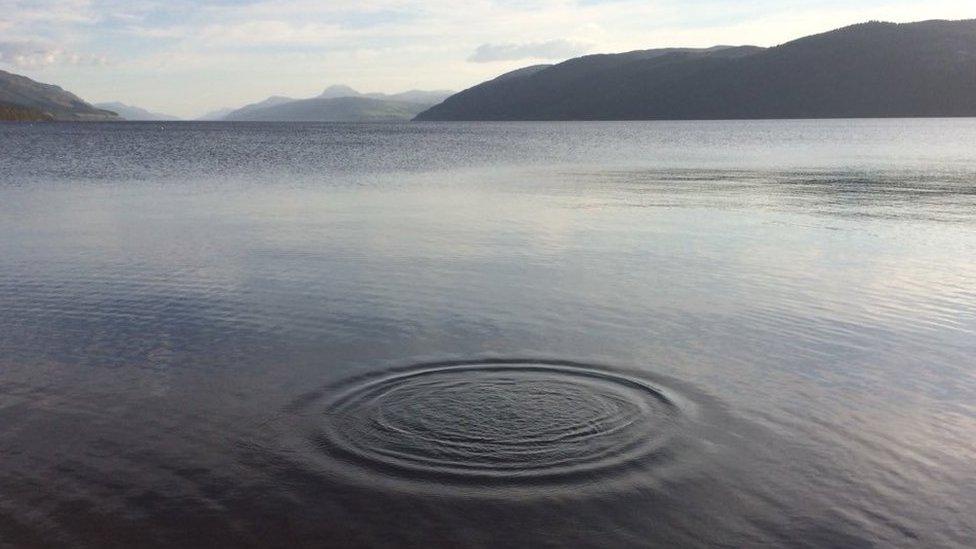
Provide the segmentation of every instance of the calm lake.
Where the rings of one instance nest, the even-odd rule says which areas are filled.
[[[672,547],[676,546],[973,547],[976,524],[976,119],[693,122],[319,125],[314,124],[153,123],[0,125],[0,546]]]

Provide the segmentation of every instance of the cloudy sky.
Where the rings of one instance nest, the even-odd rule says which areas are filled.
[[[976,18],[976,0],[552,0],[0,0],[0,68],[61,85],[91,101],[120,101],[189,118],[216,108],[239,106],[274,94],[302,97],[315,95],[328,85],[344,83],[365,91],[395,92],[410,89],[461,89],[520,66],[557,61],[590,52],[612,52],[667,46],[708,46],[718,44],[775,45],[793,38],[867,20],[901,21]]]

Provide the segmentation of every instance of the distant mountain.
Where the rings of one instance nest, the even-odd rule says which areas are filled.
[[[431,91],[415,90],[408,91],[394,94],[372,93],[364,94],[363,96],[372,98],[413,103],[420,103],[430,105],[435,105],[443,101],[455,93],[453,91],[445,90],[435,90]]]
[[[430,105],[377,99],[365,97],[338,97],[336,98],[316,98],[292,101],[283,104],[248,110],[242,109],[229,114],[223,119],[230,121],[296,121],[319,122],[350,122],[410,120]]]
[[[347,97],[358,97],[362,95],[361,93],[350,87],[345,85],[334,85],[325,89],[317,98],[328,99]]]
[[[421,103],[432,105],[438,104],[455,93],[449,90],[434,90],[430,91],[420,90],[412,90],[404,92],[392,94],[380,93],[361,93],[351,87],[344,85],[333,85],[326,89],[318,97],[323,98],[358,97],[365,97],[377,99],[417,103]]]
[[[97,103],[93,105],[97,108],[111,111],[116,113],[124,119],[128,121],[170,121],[179,120],[179,118],[174,116],[152,112],[138,107],[128,105],[118,102],[107,102],[103,103]]]
[[[17,112],[36,112],[45,118],[59,120],[82,120],[91,121],[120,120],[116,113],[97,108],[57,86],[37,82],[26,77],[0,70],[0,103],[8,106],[4,112],[12,113],[16,107]]]
[[[296,99],[280,96],[272,96],[262,101],[247,105],[235,110],[229,110],[218,118],[222,120],[248,120],[252,113],[260,111],[266,108],[278,106],[296,101]]]
[[[454,92],[446,91],[428,91],[414,90],[396,94],[370,93],[364,94],[346,85],[335,85],[325,89],[318,97],[301,100],[278,96],[273,96],[261,102],[248,105],[223,115],[221,119],[229,121],[342,121],[347,122],[358,121],[409,120],[422,111],[450,96]]]
[[[907,24],[870,22],[804,38],[772,48],[718,46],[710,49],[667,49],[581,57],[551,66],[536,66],[509,73],[453,96],[418,116],[417,120],[582,120],[805,118],[929,116],[976,116],[976,20],[960,21],[930,21]]]
[[[226,116],[234,111],[236,109],[228,108],[224,108],[210,111],[199,117],[195,120],[202,121],[217,121],[221,120]]]

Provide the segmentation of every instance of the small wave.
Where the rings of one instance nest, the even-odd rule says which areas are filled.
[[[443,485],[528,486],[544,483],[570,485],[604,478],[636,468],[665,467],[688,448],[680,439],[697,414],[698,406],[676,390],[660,382],[594,365],[563,361],[517,359],[430,363],[354,378],[302,397],[286,409],[296,453],[322,466],[343,470],[347,473]]]

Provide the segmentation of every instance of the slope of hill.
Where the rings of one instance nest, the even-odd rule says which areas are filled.
[[[402,120],[409,120],[428,107],[430,104],[422,104],[384,100],[362,97],[338,97],[336,98],[316,98],[292,101],[282,104],[253,109],[236,111],[226,116],[223,120],[234,121],[290,121],[327,122],[389,121]]]
[[[7,103],[0,103],[0,121],[48,121],[53,120],[53,117],[36,109]]]
[[[130,121],[174,121],[180,119],[174,116],[153,112],[142,108],[124,104],[120,102],[106,102],[93,104],[96,108],[111,111],[116,113],[124,119]]]
[[[238,120],[238,121],[247,120],[254,113],[270,107],[274,107],[295,101],[296,99],[280,96],[272,96],[264,100],[256,103],[249,104],[237,109],[228,109],[226,112],[220,111],[214,113],[215,117],[211,120],[227,120],[231,121]]]
[[[116,113],[94,107],[73,94],[64,90],[58,86],[40,83],[23,76],[18,75],[0,70],[0,103],[38,111],[47,117],[58,120],[84,120],[91,121],[120,120]]]
[[[931,21],[907,24],[870,22],[800,39],[771,49],[753,48],[667,49],[581,57],[551,66],[532,67],[508,74],[459,93],[418,116],[418,120],[602,120],[649,119],[710,119],[927,116],[976,116],[976,20],[962,21]]]

